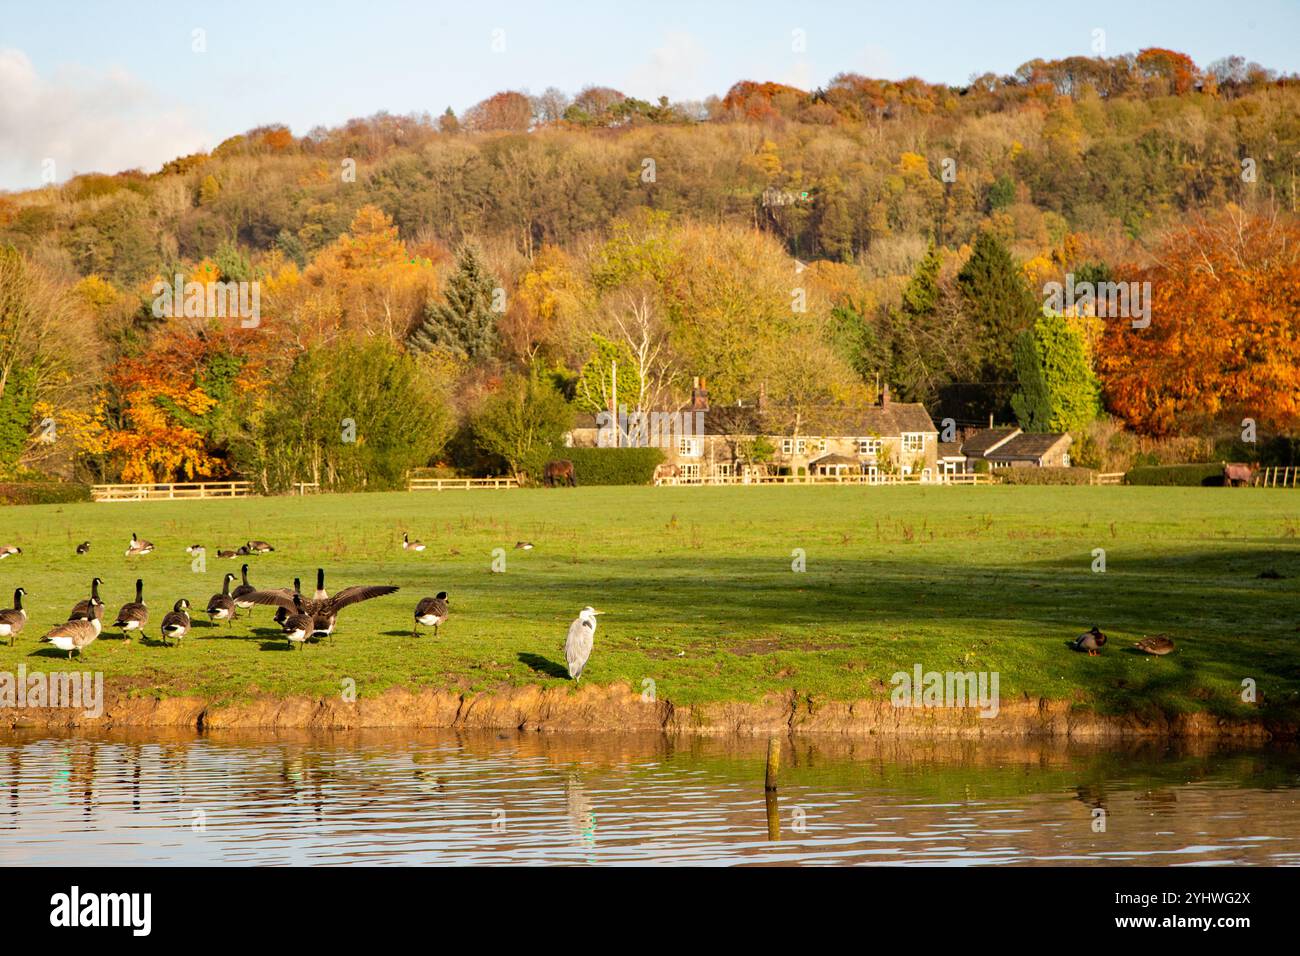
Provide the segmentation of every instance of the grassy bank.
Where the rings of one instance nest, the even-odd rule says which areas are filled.
[[[682,703],[756,699],[772,691],[846,700],[888,694],[891,673],[910,669],[998,671],[1004,700],[1024,695],[1080,701],[1106,713],[1203,710],[1241,716],[1259,712],[1239,702],[1241,680],[1254,678],[1266,708],[1293,712],[1300,684],[1296,598],[1300,585],[1300,500],[1292,490],[1109,487],[766,488],[596,488],[361,495],[215,501],[25,506],[0,509],[0,544],[17,543],[25,552],[0,563],[0,604],[20,585],[27,587],[30,623],[14,648],[0,647],[0,670],[61,668],[64,658],[36,640],[102,577],[110,613],[130,597],[136,576],[145,580],[152,641],[163,613],[182,595],[201,608],[239,562],[216,560],[215,551],[255,537],[272,541],[277,552],[250,560],[253,584],[282,587],[324,565],[331,591],[353,583],[392,583],[400,593],[345,610],[335,642],[289,654],[264,607],[228,628],[200,623],[180,650],[102,638],[86,654],[86,667],[104,671],[108,693],[203,696],[217,703],[263,694],[337,694],[346,679],[365,697],[396,685],[482,690],[505,685],[564,684],[562,643],[569,620],[588,602],[605,611],[584,682],[654,682],[658,697]],[[439,638],[409,636],[413,603],[440,590],[451,592],[452,616]],[[1063,642],[1095,622],[1112,637],[1103,657],[1068,652]],[[1158,631],[1174,635],[1179,651],[1163,660],[1130,653],[1130,642]],[[143,559],[122,555],[132,530],[159,547]],[[206,571],[194,572],[183,548],[196,541],[209,547]],[[421,555],[399,549],[403,529],[429,546]],[[495,548],[505,549],[506,573],[490,572]],[[1106,573],[1092,572],[1096,548],[1105,548]],[[806,572],[791,571],[795,548],[806,553]],[[93,550],[78,558],[73,548],[86,538]],[[513,550],[519,539],[535,543],[532,551]]]

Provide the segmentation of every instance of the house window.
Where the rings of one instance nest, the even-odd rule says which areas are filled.
[[[793,450],[793,439],[787,438],[782,439],[781,449],[783,454],[790,455]]]
[[[678,452],[680,456],[687,457],[700,457],[702,454],[702,438],[696,437],[691,438],[683,438],[679,439]]]
[[[825,453],[827,450],[827,440],[823,438],[817,440],[816,443],[817,451],[820,453]]]
[[[877,455],[881,452],[882,444],[881,439],[877,438],[859,438],[857,442],[859,454],[864,455]]]
[[[679,478],[689,480],[698,480],[700,476],[700,465],[697,463],[684,463],[678,465],[678,470]]]
[[[924,451],[925,443],[925,437],[924,433],[904,433],[902,436],[902,451],[907,452],[917,453]]]
[[[715,470],[716,475],[720,477],[731,477],[733,474],[733,463],[729,462],[717,464]]]
[[[801,456],[806,455],[807,443],[805,439],[800,438],[795,440],[795,454]]]

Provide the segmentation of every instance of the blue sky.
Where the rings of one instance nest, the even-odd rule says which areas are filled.
[[[53,159],[56,179],[95,169],[109,172],[138,165],[150,171],[174,155],[214,146],[227,136],[264,123],[285,122],[297,133],[375,112],[458,111],[501,89],[540,91],[551,85],[572,93],[589,84],[609,85],[643,98],[703,99],[740,79],[773,79],[811,89],[841,71],[959,83],[984,70],[1005,73],[1034,56],[1091,55],[1095,29],[1103,30],[1107,55],[1158,45],[1185,51],[1201,65],[1233,52],[1285,72],[1300,70],[1300,0],[1256,0],[1243,4],[1093,0],[1087,4],[988,0],[984,2],[722,2],[659,0],[624,3],[403,2],[392,0],[308,3],[228,2],[5,3],[0,11],[0,189],[40,186],[43,162]],[[194,51],[194,30],[205,30],[206,52]],[[794,51],[793,30],[804,30],[806,51]]]

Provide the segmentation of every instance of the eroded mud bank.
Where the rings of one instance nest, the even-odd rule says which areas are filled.
[[[1159,738],[1193,738],[1259,742],[1297,737],[1295,724],[1219,717],[1207,713],[1163,715],[1099,715],[1071,702],[1040,699],[1004,700],[996,718],[982,718],[976,709],[897,708],[886,699],[819,702],[797,694],[769,697],[761,701],[676,705],[667,700],[647,701],[625,684],[570,689],[529,686],[473,693],[428,689],[395,689],[350,703],[341,699],[295,696],[219,704],[192,697],[110,697],[97,718],[74,709],[0,709],[0,728],[171,728],[263,730],[321,730],[447,728],[495,730],[513,729],[545,733],[652,733],[701,736],[794,734],[956,739],[1009,739],[1042,737],[1075,740]]]

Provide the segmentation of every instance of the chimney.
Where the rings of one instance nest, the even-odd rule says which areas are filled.
[[[881,407],[888,407],[890,404],[890,398],[889,387],[887,383],[885,383],[882,389],[880,399]]]
[[[707,411],[709,408],[708,393],[704,380],[698,377],[694,377],[693,380],[691,410],[696,411]]]

